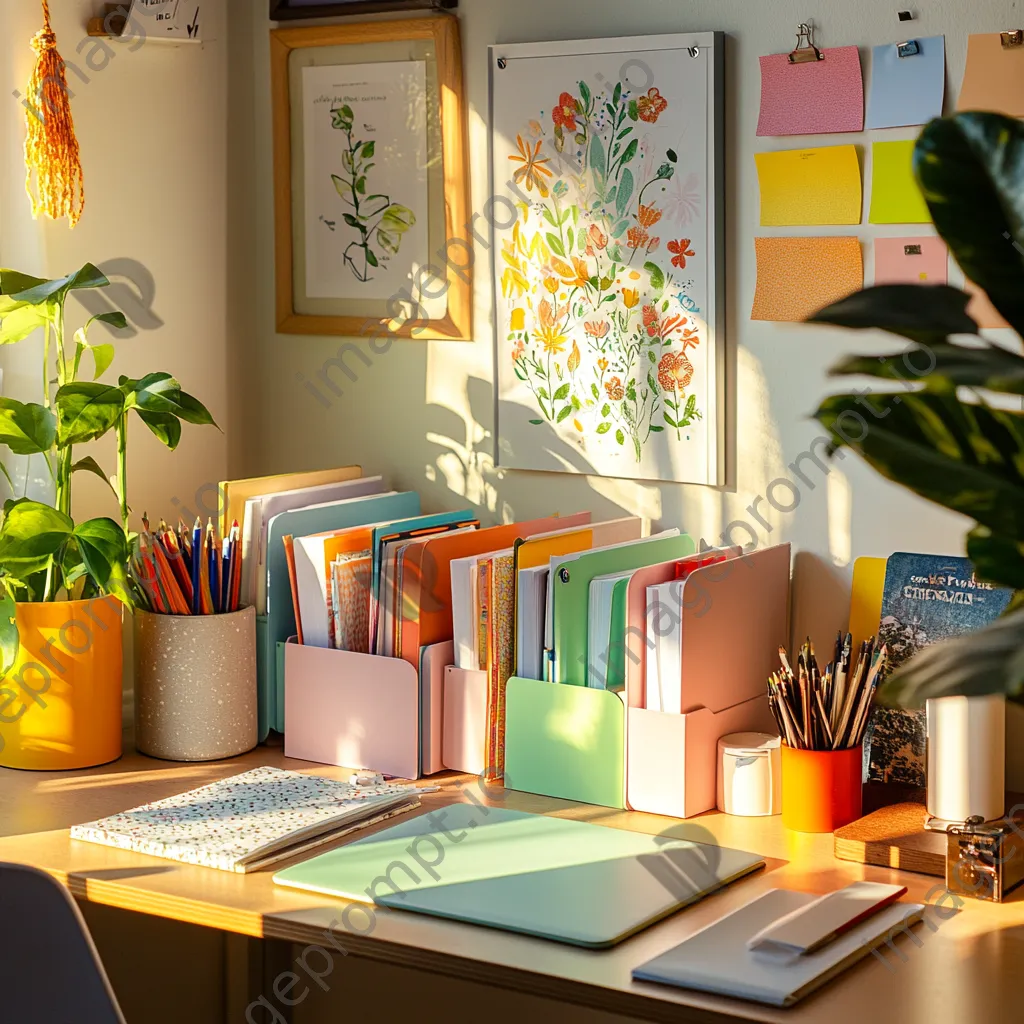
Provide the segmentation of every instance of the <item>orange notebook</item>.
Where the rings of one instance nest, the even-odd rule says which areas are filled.
[[[450,562],[455,559],[512,547],[517,539],[555,530],[562,526],[586,525],[590,520],[590,512],[582,512],[564,517],[552,517],[480,529],[466,533],[448,534],[408,546],[403,553],[403,618],[401,630],[401,657],[418,668],[420,647],[453,639]]]
[[[290,535],[283,536],[283,542],[288,569],[298,643],[303,644],[303,638],[298,591],[294,552],[294,538]]]

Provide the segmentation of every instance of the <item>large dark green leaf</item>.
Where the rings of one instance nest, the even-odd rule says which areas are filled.
[[[125,408],[137,407],[153,412],[175,413],[179,405],[180,384],[170,373],[158,372],[149,374],[137,380],[123,380],[121,388],[125,396]]]
[[[988,527],[979,525],[969,532],[967,540],[967,553],[975,568],[978,576],[988,582],[1018,590],[1024,590],[1024,542],[993,533]]]
[[[79,472],[88,472],[98,477],[106,483],[116,497],[117,493],[109,477],[92,456],[87,456],[76,461],[71,467],[72,473]]]
[[[923,131],[915,148],[914,169],[936,227],[967,277],[985,290],[995,307],[1018,332],[1024,334],[1024,259],[1017,245],[1024,245],[1024,127],[1016,119],[993,113],[964,112],[945,119],[932,120]]]
[[[106,592],[115,596],[129,607],[132,602],[127,583],[127,563],[129,555],[129,546],[122,527],[111,519],[104,517],[89,520],[74,527],[73,534],[83,561],[91,578]]]
[[[35,403],[22,403],[12,399],[0,397],[0,443],[5,444],[16,454],[28,455],[49,451],[53,446],[56,435],[56,417],[51,409]]]
[[[0,292],[5,296],[13,296],[46,283],[45,279],[34,277],[9,269],[0,269]]]
[[[980,388],[1011,394],[1024,394],[1024,358],[1014,352],[989,342],[968,346],[946,341],[940,341],[886,356],[848,356],[830,368],[830,375],[864,375],[907,382],[919,382],[927,386],[934,384],[932,378],[938,378],[942,387],[953,385]]]
[[[925,647],[885,681],[878,690],[878,700],[884,704],[908,707],[921,707],[927,699],[955,695],[972,696],[1001,693],[1018,700],[1024,693],[1024,608],[1007,613],[982,629]]]
[[[137,408],[138,415],[151,431],[162,443],[172,450],[176,448],[180,440],[181,432],[181,424],[179,419],[171,413],[159,412],[152,412]]]
[[[1003,536],[1024,541],[1024,467],[1018,459],[1024,448],[1024,414],[961,403],[953,393],[908,392],[901,394],[836,395],[825,399],[814,416],[830,431],[835,447],[847,445],[860,454],[882,475],[943,506],[973,518]]]
[[[50,302],[59,302],[68,291],[104,287],[109,286],[109,281],[101,271],[90,263],[86,263],[81,269],[65,277],[47,281],[26,277],[22,283],[23,287],[9,293],[0,276],[0,286],[4,286],[4,292],[11,295],[16,300],[32,304],[38,304]]]
[[[77,382],[65,385],[57,391],[55,401],[58,414],[58,443],[61,447],[94,439],[105,433],[115,424],[124,410],[124,393],[117,387],[95,382]]]
[[[192,395],[182,391],[179,396],[179,403],[176,415],[187,422],[200,425],[210,425],[217,426],[212,416],[205,406]]]
[[[943,285],[891,284],[866,288],[820,310],[808,318],[808,322],[829,324],[854,329],[881,329],[919,341],[933,342],[946,339],[949,334],[978,334],[977,324],[965,312],[970,296],[958,289]]]
[[[45,571],[50,562],[70,536],[74,527],[70,518],[50,506],[27,499],[6,502],[3,522],[0,526],[0,571],[21,580],[34,573]]]

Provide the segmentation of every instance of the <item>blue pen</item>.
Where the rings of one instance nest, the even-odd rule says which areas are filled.
[[[192,613],[198,615],[202,613],[201,596],[201,574],[202,532],[201,522],[197,516],[193,529],[192,540],[192,558],[191,573],[193,594],[192,599]]]
[[[233,610],[230,606],[230,589],[232,576],[231,565],[231,557],[233,550],[232,542],[230,536],[224,538],[221,562],[221,586],[220,609],[224,613]]]
[[[213,613],[217,615],[221,610],[221,590],[218,575],[218,554],[211,521],[207,525],[206,538],[210,593]]]

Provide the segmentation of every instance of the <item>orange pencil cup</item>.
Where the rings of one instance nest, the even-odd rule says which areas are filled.
[[[795,831],[818,833],[831,832],[859,818],[862,812],[862,747],[831,751],[794,749],[783,742],[781,752],[782,784],[782,820],[785,827]]]

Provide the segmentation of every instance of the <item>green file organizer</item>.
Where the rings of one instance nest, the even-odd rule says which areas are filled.
[[[419,515],[420,511],[420,495],[414,491],[356,498],[282,513],[272,518],[269,524],[267,545],[268,615],[257,617],[257,662],[259,739],[263,742],[271,729],[284,733],[284,673],[279,667],[284,659],[279,647],[297,632],[283,538],[288,535],[302,536]]]
[[[553,609],[553,630],[555,657],[554,678],[556,682],[587,686],[588,624],[590,583],[597,576],[630,570],[693,554],[697,545],[687,534],[676,536],[646,541],[584,553],[572,560],[559,564],[553,573],[551,585],[555,587]]]
[[[508,680],[506,692],[505,773],[505,788],[624,809],[626,796],[625,723],[623,699],[614,691],[553,683],[513,676]]]

